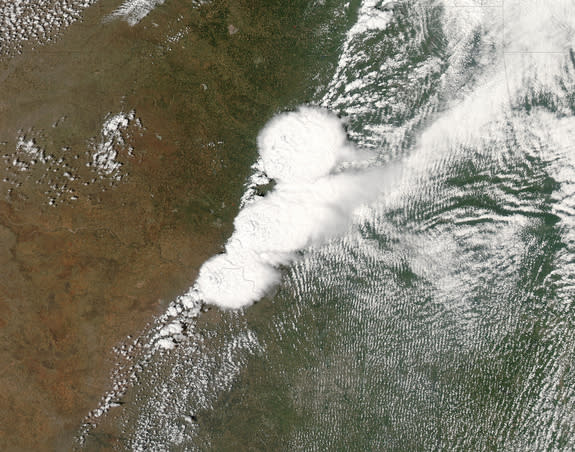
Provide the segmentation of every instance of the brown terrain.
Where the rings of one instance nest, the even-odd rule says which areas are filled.
[[[94,408],[110,383],[109,375],[114,363],[112,348],[131,334],[137,334],[178,295],[192,284],[202,262],[220,249],[231,229],[243,183],[256,156],[255,139],[258,129],[291,96],[301,91],[304,39],[297,22],[302,3],[294,2],[216,1],[198,8],[186,0],[167,0],[134,28],[121,21],[101,21],[119,2],[105,0],[86,10],[83,20],[70,26],[53,44],[25,47],[21,55],[0,59],[0,413],[0,451],[71,450],[83,417]],[[108,140],[122,166],[108,173],[96,170],[93,159],[95,148]],[[101,132],[104,122],[114,114],[133,112],[132,119],[112,139]]]

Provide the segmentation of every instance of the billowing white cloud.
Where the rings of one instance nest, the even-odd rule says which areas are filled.
[[[257,301],[280,281],[279,267],[292,261],[300,250],[323,242],[349,229],[355,210],[378,195],[391,173],[380,168],[362,169],[353,164],[371,155],[355,149],[347,139],[343,125],[336,116],[318,108],[302,107],[296,111],[278,115],[263,129],[258,138],[258,148],[261,159],[261,166],[266,175],[277,182],[272,193],[248,203],[239,213],[234,222],[235,230],[226,245],[225,253],[211,258],[202,266],[196,285],[205,302],[225,308],[240,308]]]

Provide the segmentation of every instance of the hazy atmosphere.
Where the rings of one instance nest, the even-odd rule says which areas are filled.
[[[573,1],[507,0],[236,0],[0,0],[0,450],[172,451],[483,450],[569,450],[575,447],[575,155],[575,7]]]

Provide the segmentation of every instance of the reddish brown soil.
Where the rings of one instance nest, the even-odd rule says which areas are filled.
[[[242,185],[255,155],[255,135],[280,102],[280,96],[295,89],[298,70],[292,58],[277,49],[299,39],[290,22],[252,1],[216,1],[201,10],[191,10],[189,0],[168,2],[134,29],[121,22],[102,24],[101,18],[119,2],[108,0],[87,11],[84,22],[71,26],[54,45],[26,48],[21,56],[0,62],[0,155],[9,156],[0,161],[0,176],[12,178],[22,185],[0,184],[0,451],[70,450],[82,420],[107,388],[114,359],[111,349],[130,334],[137,334],[167,303],[191,285],[202,262],[220,249],[230,231]],[[91,138],[98,138],[106,114],[134,110],[145,128],[133,130],[126,146],[133,146],[133,157],[124,149],[119,155],[125,176],[120,182],[91,181],[86,151]],[[48,206],[49,181],[40,178],[49,171],[48,165],[38,165],[28,172],[16,174],[9,164],[15,152],[17,135],[32,137],[51,155],[76,165],[80,179],[73,184],[79,199]],[[190,27],[182,41],[168,45],[165,40],[167,30],[177,31]]]

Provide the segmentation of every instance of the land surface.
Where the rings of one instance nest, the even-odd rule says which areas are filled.
[[[109,377],[115,358],[112,349],[129,335],[138,334],[168,303],[192,284],[202,263],[221,248],[231,229],[243,183],[256,156],[255,137],[266,120],[303,92],[306,43],[313,37],[299,26],[306,2],[215,1],[197,8],[191,1],[166,1],[134,28],[119,20],[102,21],[119,3],[105,0],[87,9],[82,20],[70,26],[51,44],[24,47],[21,55],[6,57],[0,61],[0,230],[0,449],[8,451],[29,450],[70,450],[83,418],[110,385]],[[119,113],[134,115],[113,145],[120,168],[108,175],[94,167],[94,149],[107,138],[101,129],[107,118]],[[44,153],[39,156],[24,152],[22,142],[30,142]]]

